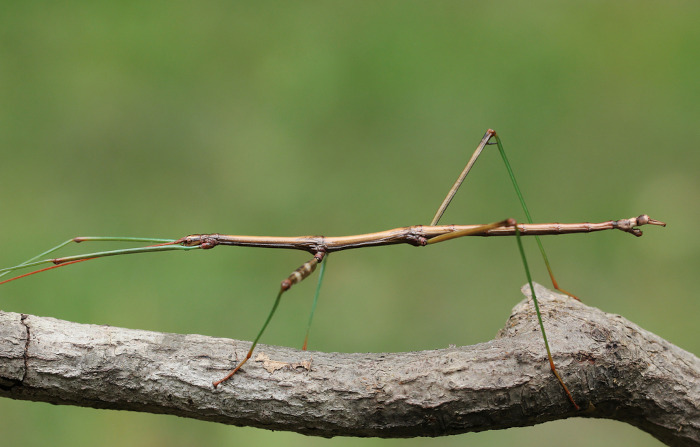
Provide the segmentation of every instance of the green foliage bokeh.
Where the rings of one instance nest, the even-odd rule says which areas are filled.
[[[499,131],[536,222],[601,221],[647,213],[670,224],[666,229],[648,228],[640,239],[618,232],[544,239],[560,283],[588,303],[625,317],[692,352],[700,352],[697,335],[699,246],[696,230],[699,192],[700,8],[695,2],[198,2],[27,2],[4,2],[0,21],[0,226],[4,234],[0,264],[7,267],[77,234],[175,237],[202,232],[273,235],[354,234],[428,222],[487,127]],[[406,351],[476,343],[492,338],[518,300],[525,278],[513,239],[463,239],[424,249],[397,247],[351,251],[331,256],[309,348],[326,351]],[[303,253],[221,247],[208,252],[156,254],[100,260],[28,278],[0,287],[0,308],[88,323],[246,339],[253,338],[269,309],[280,280],[308,258]],[[0,426],[4,445],[222,445],[266,442],[281,445],[562,445],[659,445],[652,437],[621,423],[575,419],[535,427],[428,440],[328,440],[151,415],[2,400]],[[485,223],[509,217],[524,219],[496,152],[484,154],[444,218],[444,223]],[[284,300],[262,343],[300,346],[314,286],[312,281],[295,287]],[[527,242],[536,280],[548,286],[547,277],[531,241]]]

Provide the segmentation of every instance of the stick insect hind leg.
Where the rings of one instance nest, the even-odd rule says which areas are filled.
[[[500,138],[494,130],[488,129],[478,146],[460,175],[452,187],[440,206],[431,222],[431,226],[437,225],[443,214],[481,153],[486,145],[497,145],[500,154],[503,160],[528,223],[533,223],[529,210],[516,180],[512,169],[505,152]],[[535,236],[540,252],[542,256],[553,286],[557,290],[573,298],[578,299],[575,295],[560,288],[555,278],[541,240],[539,236]],[[491,142],[492,139],[496,141]]]
[[[533,222],[530,214],[514,175],[513,171],[505,153],[501,140],[494,130],[488,129],[463,170],[438,209],[430,225],[435,227],[481,153],[486,146],[496,144],[498,148],[529,224]],[[533,303],[544,342],[551,370],[561,385],[576,410],[580,409],[569,390],[556,369],[548,342],[533,283],[518,227],[515,224],[515,235],[519,251],[530,289]],[[554,276],[547,256],[539,236],[534,235],[554,288],[577,300],[576,296],[560,288]],[[458,231],[435,238],[429,242],[437,242],[466,235],[465,231]],[[496,142],[491,142],[492,138]]]

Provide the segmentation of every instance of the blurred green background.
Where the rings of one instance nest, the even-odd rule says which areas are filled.
[[[495,128],[502,137],[536,222],[598,221],[647,214],[670,223],[666,229],[649,227],[641,240],[619,232],[544,239],[560,283],[589,304],[623,316],[692,352],[700,352],[698,335],[699,197],[700,6],[695,2],[212,2],[26,2],[3,2],[0,18],[0,227],[4,234],[0,265],[9,266],[75,235],[124,235],[174,238],[198,232],[275,235],[348,235],[428,222],[487,127]],[[311,339],[310,349],[352,352],[409,351],[475,343],[492,339],[518,301],[525,278],[513,239],[462,239],[426,249],[400,246],[343,252],[331,257]],[[1,286],[1,309],[82,322],[252,340],[268,311],[280,281],[308,258],[304,253],[220,247],[208,252],[159,254],[107,259],[63,269]],[[284,446],[457,445],[660,445],[656,440],[633,427],[618,422],[574,419],[525,428],[432,439],[398,440],[320,439],[155,415],[78,408],[0,399],[0,429],[4,445],[255,445],[262,442]],[[508,217],[523,218],[496,151],[485,153],[445,216],[443,223],[485,223]],[[301,346],[314,280],[296,287],[284,300],[263,341],[272,345]],[[550,285],[531,239],[527,245],[537,281]]]

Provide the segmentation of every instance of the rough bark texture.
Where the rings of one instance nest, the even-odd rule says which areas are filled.
[[[319,436],[361,436],[396,437],[435,436],[530,425],[571,417],[611,418],[638,426],[669,445],[700,446],[700,359],[617,315],[607,314],[537,285],[537,290],[556,364],[582,410],[576,412],[551,373],[530,300],[519,303],[496,340],[472,346],[408,353],[362,354],[323,353],[260,345],[252,358],[233,379],[214,390],[211,382],[222,377],[247,351],[251,343],[203,336],[161,333],[73,323],[49,318],[0,312],[0,396],[53,403],[169,414],[231,424],[290,431]]]

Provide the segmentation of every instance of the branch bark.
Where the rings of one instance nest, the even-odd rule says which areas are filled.
[[[196,335],[171,334],[74,323],[29,315],[0,312],[0,397],[93,407],[163,413],[235,425],[284,430],[325,437],[339,436],[384,437],[436,436],[529,425],[572,417],[607,418],[627,422],[674,446],[700,446],[700,359],[617,315],[607,314],[537,285],[537,290],[557,367],[583,411],[575,412],[550,370],[530,299],[519,303],[495,340],[473,346],[408,353],[358,354],[325,353],[259,345],[252,360],[233,379],[214,390],[212,381],[223,376],[247,351],[251,343]]]

